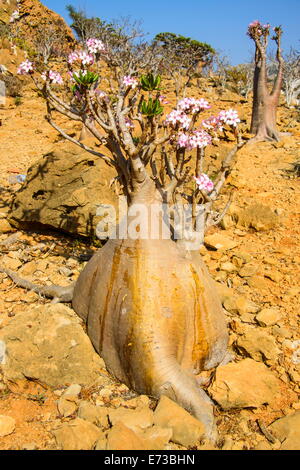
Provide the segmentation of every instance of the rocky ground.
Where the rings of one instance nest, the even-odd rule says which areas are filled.
[[[233,362],[201,375],[205,380],[207,390],[216,405],[216,417],[220,438],[215,446],[199,441],[202,431],[201,424],[167,398],[158,401],[136,394],[110,377],[103,362],[94,351],[84,331],[84,326],[68,305],[54,304],[34,293],[17,287],[5,274],[0,275],[0,449],[196,449],[300,449],[300,357],[299,264],[300,260],[299,201],[299,180],[289,172],[300,153],[300,125],[295,111],[281,106],[279,110],[279,129],[292,133],[279,143],[263,143],[248,145],[240,151],[228,185],[234,192],[234,200],[221,227],[214,228],[207,236],[201,252],[218,287],[227,316]],[[46,285],[53,283],[66,285],[76,279],[85,262],[96,249],[97,244],[50,230],[42,231],[15,230],[7,221],[7,213],[14,194],[22,186],[15,181],[15,174],[26,174],[28,167],[44,154],[64,144],[43,118],[45,110],[42,99],[37,97],[28,84],[20,106],[10,97],[0,111],[0,134],[2,151],[0,165],[0,262],[26,279]],[[227,102],[225,97],[218,97],[209,88],[209,97],[217,108],[236,107],[244,118],[246,129],[250,116],[250,102]]]

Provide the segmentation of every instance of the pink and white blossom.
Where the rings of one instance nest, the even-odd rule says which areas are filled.
[[[211,116],[205,120],[202,121],[202,127],[209,130],[216,131],[220,130],[221,131],[223,130],[223,126],[222,122],[218,116]]]
[[[18,70],[17,69],[17,74],[24,75],[33,73],[34,69],[33,68],[33,63],[27,59],[25,61],[20,64]]]
[[[204,173],[203,173],[198,176],[199,177],[194,177],[195,181],[197,185],[200,190],[203,190],[209,193],[210,192],[214,189],[214,185],[213,183],[208,176]]]
[[[75,51],[71,53],[70,53],[68,57],[68,63],[71,65],[76,62],[77,62],[84,66],[88,65],[92,65],[94,63],[94,59],[93,55],[88,53],[85,51]]]
[[[206,132],[203,130],[198,130],[190,134],[184,133],[180,133],[178,137],[177,144],[178,148],[186,148],[187,150],[191,150],[197,148],[204,148],[208,145],[211,144],[212,140],[211,136]]]
[[[202,110],[210,109],[211,107],[207,101],[202,98],[198,99],[192,98],[184,98],[178,102],[177,109],[178,109],[184,112],[190,112],[193,114],[200,112]]]
[[[127,128],[134,128],[134,125],[132,121],[126,116],[125,117],[125,124]]]
[[[129,87],[133,89],[137,87],[139,82],[138,81],[135,77],[128,76],[124,76],[122,82],[125,87]]]
[[[187,129],[189,128],[191,121],[191,119],[185,114],[182,111],[178,110],[172,110],[166,117],[166,118],[165,122],[175,128],[176,127]]]
[[[20,15],[18,10],[15,10],[12,14],[10,18],[10,23],[12,23],[16,20],[20,18]]]
[[[56,84],[63,85],[63,80],[60,74],[57,72],[50,70],[47,73],[46,71],[41,74],[41,78],[46,81],[47,78],[49,78],[50,83]]]
[[[203,130],[198,130],[193,132],[190,136],[189,141],[191,149],[192,148],[204,148],[212,143],[212,139],[210,135],[206,132]]]
[[[230,109],[225,111],[225,110],[220,112],[218,116],[219,120],[224,124],[226,124],[230,126],[235,127],[240,123],[240,119],[239,119],[237,111],[232,109]]]
[[[92,54],[92,53],[97,54],[95,53],[103,52],[105,51],[105,47],[103,43],[100,39],[92,38],[91,38],[86,41],[87,49],[88,47],[88,52]]]

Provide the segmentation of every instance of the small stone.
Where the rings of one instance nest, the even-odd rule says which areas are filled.
[[[154,417],[153,415],[153,411],[147,407],[142,408],[134,409],[121,408],[115,409],[109,409],[109,419],[113,426],[115,424],[118,422],[121,422],[131,429],[135,429],[137,427],[143,428],[147,428],[153,425],[153,421]]]
[[[61,416],[66,417],[68,417],[74,414],[77,408],[76,397],[68,396],[63,395],[59,400],[57,406],[59,412]]]
[[[125,451],[134,450],[149,450],[145,441],[140,437],[131,429],[127,427],[123,422],[117,422],[108,433],[107,438],[107,450],[127,450]]]
[[[256,316],[256,320],[260,326],[266,327],[275,325],[282,317],[280,311],[276,309],[272,308],[265,308],[260,311]]]
[[[108,416],[108,408],[99,406],[96,406],[91,403],[87,401],[81,401],[79,406],[78,413],[78,417],[85,420],[90,422],[95,425],[100,427],[107,428],[109,427]]]
[[[285,417],[277,420],[270,425],[268,429],[281,443],[280,450],[300,450],[300,411],[298,411]]]
[[[256,408],[266,403],[270,403],[280,391],[280,382],[269,370],[266,366],[251,359],[245,359],[237,363],[230,363],[224,366],[219,366],[216,371],[216,376],[214,381],[209,390],[212,397],[224,410],[253,407]]]
[[[236,346],[240,353],[245,353],[253,359],[259,361],[269,360],[273,361],[277,361],[280,351],[277,346],[275,338],[271,335],[264,331],[261,331],[254,327],[248,326],[244,326],[243,331],[244,335],[237,339]]]
[[[53,432],[58,446],[63,450],[90,450],[94,448],[97,441],[103,437],[103,432],[99,428],[92,424],[86,421],[79,418],[76,418],[75,420],[65,423],[58,429]]]
[[[237,271],[237,268],[233,263],[229,262],[225,262],[220,265],[220,270],[222,270],[226,272],[231,273]]]
[[[36,450],[37,448],[37,447],[36,443],[32,442],[28,443],[26,443],[22,445],[22,450],[33,451],[31,450]]]
[[[7,233],[13,231],[13,229],[9,222],[5,219],[0,219],[0,233]]]
[[[82,386],[78,384],[72,384],[64,391],[63,395],[66,396],[71,395],[69,396],[74,396],[78,397],[80,395]]]
[[[267,280],[264,277],[257,275],[255,276],[254,276],[247,278],[247,283],[251,288],[258,289],[262,290],[269,289],[269,284]]]
[[[220,250],[225,251],[230,250],[237,246],[237,243],[223,235],[223,234],[218,233],[214,233],[214,234],[206,236],[204,242],[208,247],[216,250]]]
[[[3,437],[9,435],[13,433],[15,429],[15,419],[9,416],[1,415],[0,416],[0,437]]]
[[[186,447],[191,447],[198,444],[200,440],[204,437],[205,431],[203,423],[202,423],[191,415],[184,409],[174,402],[165,396],[162,396],[159,401],[154,413],[154,424],[164,428],[170,428],[173,432],[172,441]]]
[[[250,277],[255,275],[258,271],[258,266],[254,265],[247,264],[241,269],[240,269],[239,273],[238,273],[240,277]]]

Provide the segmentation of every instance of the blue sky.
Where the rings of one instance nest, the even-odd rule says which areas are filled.
[[[193,38],[208,43],[228,57],[233,65],[250,60],[254,49],[253,43],[245,34],[248,24],[252,21],[258,19],[264,23],[268,22],[273,26],[282,25],[284,32],[282,42],[284,51],[288,51],[291,46],[300,51],[300,0],[175,0],[171,1],[159,0],[112,0],[101,2],[94,0],[71,0],[67,1],[55,0],[41,0],[44,4],[64,17],[68,23],[69,21],[65,6],[70,4],[85,11],[88,16],[97,16],[104,20],[108,20],[129,16],[133,19],[142,20],[142,25],[144,32],[149,33],[148,40],[160,32],[172,32]]]

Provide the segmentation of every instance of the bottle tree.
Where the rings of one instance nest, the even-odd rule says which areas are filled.
[[[217,211],[215,205],[228,175],[236,152],[244,144],[238,130],[239,119],[236,110],[221,110],[217,115],[208,116],[210,105],[203,97],[179,99],[173,108],[166,108],[162,90],[161,76],[155,72],[158,63],[152,45],[137,43],[133,34],[114,34],[111,39],[90,38],[79,48],[70,53],[65,64],[67,71],[51,69],[51,64],[39,66],[27,60],[19,66],[19,73],[30,75],[47,103],[47,121],[66,139],[104,160],[116,173],[115,184],[127,200],[128,210],[111,237],[86,265],[74,286],[61,290],[54,285],[38,291],[63,301],[72,301],[73,309],[87,322],[87,331],[95,348],[103,358],[110,373],[138,392],[157,397],[165,395],[176,401],[204,423],[206,437],[216,438],[212,403],[193,375],[216,366],[225,358],[227,345],[227,330],[222,307],[216,289],[199,252],[205,229],[220,221],[225,210]],[[205,173],[205,149],[223,134],[234,134],[236,142],[225,157],[213,179]],[[62,119],[84,124],[94,138],[95,145],[84,143],[63,129]],[[13,277],[15,281],[35,290],[39,288]],[[11,271],[2,269],[12,277]]]
[[[270,24],[263,25],[258,21],[253,21],[248,27],[248,34],[255,44],[255,65],[253,85],[253,98],[252,115],[250,132],[255,135],[253,141],[278,141],[281,137],[276,125],[276,116],[282,84],[283,74],[283,68],[284,62],[281,53],[281,41],[282,31],[281,26],[273,28],[274,34],[271,39],[274,40],[277,46],[276,57],[278,64],[277,74],[271,92],[268,88],[267,65],[267,52],[268,40],[270,33]]]

